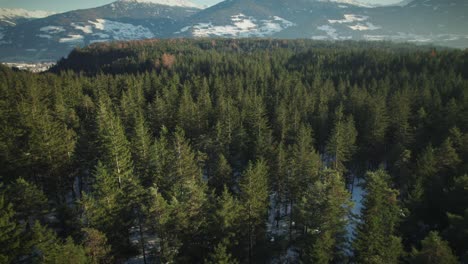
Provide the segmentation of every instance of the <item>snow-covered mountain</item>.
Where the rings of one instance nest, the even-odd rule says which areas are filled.
[[[13,28],[4,30],[0,35],[0,59],[12,61],[44,60],[55,60],[68,54],[70,50],[77,46],[82,46],[97,42],[154,38],[171,36],[177,29],[177,25],[201,10],[193,4],[185,0],[120,0],[110,4],[95,8],[79,10],[58,14],[20,24]]]
[[[9,26],[14,26],[18,24],[20,22],[24,22],[32,19],[43,18],[54,14],[54,12],[45,11],[37,10],[30,11],[28,10],[16,8],[12,9],[6,8],[0,8],[0,25]]]
[[[320,0],[318,1],[324,2],[328,2],[339,3],[348,5],[352,5],[362,7],[372,8],[377,6],[379,5],[375,5],[358,1],[356,0]]]
[[[120,2],[135,3],[146,3],[163,5],[170,6],[186,7],[193,8],[200,8],[199,6],[189,1],[183,0],[120,0]]]
[[[227,37],[231,38],[256,37],[281,38],[306,38],[318,40],[345,40],[392,41],[442,45],[456,47],[468,47],[468,0],[415,0],[398,5],[374,7],[361,4],[354,0],[227,0],[205,9],[195,8],[193,4],[184,0],[121,0],[100,7],[58,14],[26,22],[0,32],[0,60],[54,60],[66,55],[73,47],[87,45],[95,42],[155,38],[186,37]]]
[[[53,12],[38,10],[29,11],[29,10],[14,8],[16,9],[0,8],[0,19],[6,19],[19,17],[28,18],[41,18],[49,16],[56,13]]]

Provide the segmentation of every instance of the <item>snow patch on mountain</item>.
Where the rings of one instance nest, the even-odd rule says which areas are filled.
[[[23,17],[24,18],[42,18],[55,14],[54,12],[37,10],[30,11],[28,10],[15,8],[13,9],[4,8],[0,8],[0,19],[7,19]]]
[[[93,33],[93,29],[91,25],[81,25],[77,23],[71,23],[71,26],[76,29],[81,31],[86,34],[91,34]]]
[[[133,3],[143,3],[156,4],[170,6],[184,7],[195,8],[200,8],[199,6],[189,1],[185,0],[121,0],[118,2]]]
[[[41,38],[51,39],[53,37],[51,35],[45,34],[38,34],[37,36]]]
[[[337,23],[341,24],[346,23],[360,22],[365,21],[370,17],[366,16],[352,14],[344,14],[344,19],[334,20],[328,20],[329,23],[333,24]]]
[[[64,38],[60,38],[59,41],[61,43],[66,43],[71,45],[82,44],[84,40],[84,36],[81,35],[71,34]]]
[[[331,39],[334,40],[344,40],[351,39],[351,37],[349,36],[339,36],[336,29],[333,27],[329,25],[323,25],[317,27],[318,30],[323,31],[328,35],[326,36],[313,36],[312,39],[319,40]]]
[[[231,17],[232,24],[230,25],[215,26],[211,22],[207,23],[199,23],[192,26],[182,28],[182,29],[175,33],[185,32],[191,29],[193,36],[198,37],[220,36],[223,37],[263,37],[272,35],[290,27],[294,26],[296,25],[292,22],[277,16],[274,16],[267,20],[258,20],[253,17],[247,16],[241,13]]]
[[[136,25],[131,24],[118,22],[105,19],[96,19],[96,21],[87,21],[92,24],[95,30],[104,31],[107,35],[111,36],[113,40],[126,40],[143,39],[154,38],[155,36],[149,29],[140,25],[134,26]]]
[[[45,32],[49,34],[55,34],[66,31],[65,30],[64,27],[60,26],[54,26],[48,25],[50,26],[47,26],[40,28],[40,31]]]
[[[406,42],[421,43],[425,43],[437,41],[443,42],[452,41],[457,41],[465,39],[468,39],[468,35],[460,34],[432,34],[426,35],[409,33],[399,32],[397,34],[391,35],[379,35],[369,34],[363,35],[363,39],[370,41],[393,41],[400,42],[404,41]]]
[[[347,26],[353,30],[362,31],[370,31],[380,29],[382,28],[379,26],[377,26],[369,22],[364,23],[366,24],[359,23],[355,25],[349,26]]]
[[[343,4],[347,4],[349,5],[362,7],[369,8],[373,8],[378,6],[379,5],[375,5],[358,1],[354,0],[318,0],[321,2],[330,2]]]

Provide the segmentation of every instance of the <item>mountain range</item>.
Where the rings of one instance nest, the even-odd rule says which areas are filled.
[[[120,0],[110,4],[94,8],[55,14],[40,11],[30,12],[18,9],[0,9],[0,61],[53,61],[67,55],[72,48],[98,42],[156,38],[227,37],[232,38],[255,37],[278,38],[299,38],[321,40],[357,40],[410,42],[462,48],[468,47],[468,0],[406,0],[399,4],[388,6],[372,6],[352,0],[226,0],[216,5],[204,9],[186,0]]]

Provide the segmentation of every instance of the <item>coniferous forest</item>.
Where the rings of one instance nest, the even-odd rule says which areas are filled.
[[[47,73],[35,74],[0,66],[0,263],[125,263],[241,263],[468,263],[468,51],[424,47],[402,44],[355,42],[316,42],[304,40],[280,40],[178,39],[104,43],[76,49]]]

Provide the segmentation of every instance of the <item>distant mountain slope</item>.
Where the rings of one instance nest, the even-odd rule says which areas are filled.
[[[15,9],[4,8],[0,8],[0,26],[14,26],[20,23],[34,19],[41,18],[43,18],[54,14],[54,12],[37,10],[29,11],[29,10],[14,8]]]
[[[353,0],[291,0],[287,1],[273,0],[229,0],[202,11],[195,15],[182,27],[174,34],[187,37],[253,37],[310,38],[320,40],[343,40],[347,39],[364,40],[387,40],[403,42],[430,43],[455,47],[468,47],[468,1],[462,0],[447,1],[443,0],[416,0],[399,4],[401,5],[373,7],[364,6]]]
[[[166,0],[150,1],[122,0],[100,7],[73,11],[55,15],[21,24],[14,28],[5,31],[0,48],[0,57],[4,60],[54,60],[66,55],[74,46],[82,46],[97,42],[120,40],[143,39],[170,36],[176,29],[174,25],[196,13],[200,10],[186,0]]]
[[[199,9],[186,0],[121,0],[107,5],[95,8],[69,12],[27,22],[0,32],[0,60],[7,61],[24,60],[28,61],[47,60],[55,60],[66,55],[73,47],[88,45],[97,42],[157,38],[223,37],[232,38],[256,37],[277,38],[301,38],[319,40],[358,40],[407,42],[440,45],[454,47],[468,47],[468,0],[422,0],[404,1],[399,4],[388,6],[370,7],[353,0],[227,0],[206,9]]]

